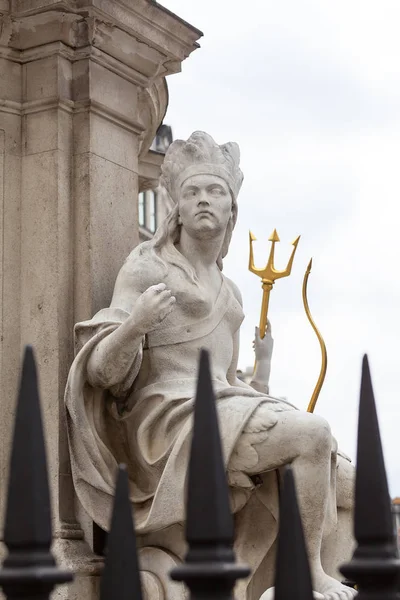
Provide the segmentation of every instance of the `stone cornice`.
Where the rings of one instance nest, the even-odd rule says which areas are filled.
[[[130,119],[107,106],[97,101],[92,100],[88,101],[75,103],[74,112],[86,112],[90,111],[91,113],[96,114],[124,128],[133,133],[140,134],[144,133],[145,127],[137,121]]]
[[[178,66],[192,51],[199,47],[197,41],[202,36],[201,32],[158,4],[147,0],[30,0],[28,10],[26,0],[12,0],[10,15],[14,22],[18,22],[20,27],[25,20],[39,20],[47,13],[58,12],[60,16],[60,21],[70,19],[76,22],[80,18],[89,23],[90,19],[96,19],[113,28],[116,27],[127,34],[136,38],[139,43],[144,43],[150,48],[164,54],[171,66],[165,74],[176,72]]]
[[[0,113],[5,113],[12,114],[21,115],[21,103],[19,102],[8,100],[1,99],[0,102]]]
[[[183,27],[179,20],[175,34],[172,29],[165,34],[158,23],[152,28],[149,22],[147,28],[142,27],[144,16],[136,11],[128,10],[130,20],[125,18],[125,14],[115,13],[120,3],[114,0],[110,5],[115,14],[111,15],[99,8],[89,5],[86,11],[71,10],[67,11],[64,3],[51,3],[45,9],[27,14],[12,12],[0,18],[0,46],[17,53],[21,51],[20,62],[27,62],[53,44],[60,43],[74,51],[85,55],[88,51],[100,60],[104,54],[118,62],[120,68],[127,68],[136,73],[136,83],[145,87],[151,80],[180,71],[182,60],[198,46],[193,39],[179,39],[178,34]],[[102,4],[108,4],[108,0],[95,0]],[[147,30],[151,39],[143,35]],[[65,11],[57,10],[63,6]]]
[[[54,42],[19,52],[0,45],[0,57],[22,64],[56,55],[61,56],[72,62],[88,59],[111,71],[126,80],[139,86],[141,90],[139,97],[140,111],[139,111],[141,122],[131,122],[111,109],[94,102],[83,105],[64,98],[48,98],[38,101],[26,103],[0,100],[0,111],[19,115],[56,108],[70,112],[90,110],[110,119],[131,131],[141,134],[140,155],[146,154],[154,138],[156,131],[164,116],[168,102],[168,91],[164,77],[154,78],[150,81],[139,74],[132,68],[119,61],[97,48],[89,46],[75,50],[61,42]]]
[[[61,56],[71,62],[86,60],[96,63],[139,87],[137,122],[131,124],[123,115],[112,114],[112,109],[90,104],[84,110],[96,111],[140,135],[140,157],[145,156],[166,111],[168,103],[168,92],[165,80],[166,76],[180,71],[182,61],[196,48],[201,32],[155,2],[148,0],[28,0],[10,0],[8,13],[0,14],[0,56],[20,64],[24,64],[56,55]],[[3,104],[3,111],[25,114],[29,110],[45,110],[45,108]],[[67,103],[70,98],[46,99],[63,110],[78,111],[78,105]],[[4,0],[0,0],[0,6],[5,10]]]
[[[135,134],[143,134],[145,128],[143,124],[133,119],[129,119],[124,115],[97,101],[91,100],[80,102],[75,102],[65,99],[53,97],[27,102],[18,102],[7,100],[0,100],[0,112],[21,115],[28,115],[55,109],[62,110],[70,114],[84,112],[90,112],[98,115],[109,121],[114,123]]]
[[[55,41],[25,50],[21,51],[16,50],[0,45],[0,58],[4,58],[20,64],[24,64],[50,57],[56,55],[61,56],[72,62],[89,59],[111,71],[130,82],[145,88],[149,83],[149,78],[143,75],[130,66],[125,64],[99,49],[90,45],[76,49],[74,49],[60,41]]]

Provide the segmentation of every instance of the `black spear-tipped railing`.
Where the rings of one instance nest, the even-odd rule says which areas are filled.
[[[0,571],[0,584],[9,600],[47,600],[56,585],[70,581],[73,574],[59,569],[50,550],[52,541],[50,500],[45,449],[35,362],[32,347],[26,347],[16,412],[10,465],[4,536],[8,554]],[[186,536],[189,548],[184,564],[171,571],[172,578],[186,583],[190,590],[192,600],[231,600],[235,581],[250,574],[248,567],[236,563],[233,549],[234,525],[229,503],[229,495],[219,433],[215,396],[212,387],[208,354],[204,350],[201,355],[194,414],[193,436],[188,477]],[[340,569],[347,579],[356,582],[360,600],[397,600],[400,566],[375,404],[367,358],[364,356],[361,385],[358,438],[354,528],[357,547],[350,562]],[[126,469],[121,465],[118,475],[112,520],[101,587],[101,600],[142,600],[142,596],[135,535]],[[290,467],[285,470],[283,490],[280,503],[280,519],[275,580],[275,600],[312,600],[312,586],[304,538],[296,496],[293,474]]]
[[[8,599],[34,598],[40,600],[46,600],[55,586],[72,580],[72,573],[58,569],[50,549],[52,541],[50,494],[49,490],[46,455],[35,361],[32,348],[27,345],[25,352],[16,411],[9,473],[8,492],[4,532],[4,541],[8,550],[8,554],[0,571],[0,583]]]
[[[233,547],[234,539],[234,524],[230,508],[229,495],[220,439],[215,397],[212,386],[208,352],[203,349],[201,353],[194,413],[193,433],[188,476],[187,500],[186,535],[189,548],[184,564],[172,570],[171,575],[172,579],[185,582],[190,590],[192,600],[230,600],[236,580],[248,576],[250,571],[247,566],[236,563]]]
[[[274,600],[313,600],[312,582],[302,523],[298,505],[293,472],[289,465],[285,470],[284,475],[283,488],[280,499],[278,542],[275,575],[275,583]]]
[[[118,472],[110,531],[107,537],[107,543],[104,569],[101,582],[100,600],[142,600],[142,592],[138,561],[136,537],[132,513],[132,506],[129,496],[128,474],[125,466],[120,464]]]
[[[400,567],[391,511],[391,506],[378,422],[369,366],[367,356],[363,358],[359,413],[354,516],[354,532],[357,546],[351,561],[340,568],[344,576],[357,583],[358,600],[390,600],[398,597],[397,589],[400,571]]]

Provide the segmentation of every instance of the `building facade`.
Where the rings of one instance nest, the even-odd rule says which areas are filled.
[[[152,238],[158,226],[167,215],[173,206],[173,202],[166,190],[161,185],[155,185],[157,186],[141,191],[138,196],[138,213],[139,233],[140,241],[145,241]],[[158,129],[150,149],[153,152],[158,154],[163,158],[169,146],[173,142],[172,127],[163,124]]]

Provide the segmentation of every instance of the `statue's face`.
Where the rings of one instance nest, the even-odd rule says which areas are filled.
[[[187,231],[190,236],[198,238],[209,239],[223,231],[225,231],[232,212],[232,200],[229,188],[225,181],[218,176],[202,174],[192,176],[183,183],[178,201],[179,210],[182,226]]]

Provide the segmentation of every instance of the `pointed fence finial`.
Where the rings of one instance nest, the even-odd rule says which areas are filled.
[[[197,600],[207,599],[230,600],[236,579],[248,576],[250,572],[247,566],[236,564],[233,548],[234,529],[229,500],[229,494],[219,432],[216,402],[212,386],[208,352],[202,349],[201,354],[194,413],[193,433],[189,466],[187,496],[186,537],[189,547],[185,563],[171,571],[172,579],[185,582],[191,592],[191,597]]]
[[[136,538],[132,515],[132,506],[129,495],[129,487],[127,471],[125,465],[120,465],[117,478],[111,525],[108,535],[104,569],[101,581],[100,600],[142,600],[142,594],[137,552]]]
[[[303,529],[298,505],[293,472],[291,466],[286,466],[284,476],[284,483],[280,501],[278,542],[275,577],[275,585],[274,600],[313,600],[312,582]]]
[[[352,560],[340,569],[347,579],[355,582],[359,591],[358,600],[387,599],[397,597],[398,580],[400,572],[400,565],[395,537],[391,506],[372,384],[367,356],[363,358],[359,413],[354,516],[354,532],[357,544]]]
[[[27,346],[25,351],[15,418],[9,474],[7,501],[4,531],[4,542],[8,550],[8,554],[0,571],[0,583],[7,597],[14,599],[32,597],[48,598],[55,585],[71,581],[73,577],[71,572],[59,570],[50,551],[52,540],[50,495],[49,491],[46,456],[35,360],[32,348]]]

